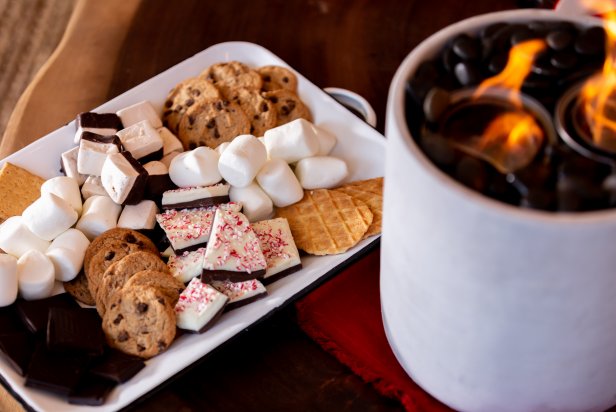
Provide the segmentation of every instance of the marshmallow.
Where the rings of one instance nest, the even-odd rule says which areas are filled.
[[[337,142],[336,136],[329,131],[319,126],[313,125],[317,138],[319,142],[319,149],[316,155],[319,156],[325,156],[329,154],[333,149]]]
[[[6,254],[0,254],[0,307],[8,306],[16,300],[18,292],[18,284],[17,261],[16,257]]]
[[[109,154],[119,153],[121,150],[121,142],[117,136],[102,136],[88,132],[84,132],[80,141],[77,163],[78,172],[82,174],[100,176],[103,164]]]
[[[181,152],[171,152],[170,154],[164,155],[162,159],[160,159],[161,164],[162,163],[169,169],[171,163],[174,158],[178,156]]]
[[[314,156],[319,150],[319,140],[312,124],[304,119],[298,119],[293,121],[269,130],[264,133],[264,141],[268,154],[270,158],[280,158],[284,160],[288,163],[292,163],[307,157]]]
[[[40,238],[30,231],[24,223],[22,216],[13,216],[5,221],[0,227],[0,248],[7,253],[16,257],[20,257],[30,250],[36,250],[44,252],[51,243]]]
[[[264,146],[253,135],[240,135],[230,142],[229,146],[225,149],[220,158],[218,165],[218,169],[223,178],[231,185],[237,187],[245,187],[251,183],[259,170],[267,160],[267,152]]]
[[[54,266],[56,280],[63,281],[69,281],[75,278],[82,268],[85,254],[90,242],[82,232],[76,229],[68,229],[53,241],[45,253],[50,259]]]
[[[263,191],[259,185],[254,182],[249,185],[241,188],[237,187],[231,187],[229,193],[230,201],[242,204],[242,213],[252,222],[270,218],[273,213],[273,203],[269,196]]]
[[[132,156],[128,151],[115,154],[109,155],[105,161],[101,173],[101,181],[103,186],[113,201],[119,204],[137,204],[142,200],[144,195],[148,176],[147,172],[141,164],[136,160]]]
[[[81,230],[89,240],[93,240],[97,236],[110,229],[116,227],[117,221],[122,208],[117,204],[109,196],[92,196],[84,202],[81,219],[77,222],[76,229]]]
[[[99,176],[89,176],[83,184],[81,191],[82,196],[84,200],[86,200],[91,197],[96,195],[101,196],[108,196],[106,191],[102,184],[101,177]]]
[[[201,186],[209,186],[219,182],[222,178],[218,170],[219,154],[214,150],[210,148],[201,146],[191,151],[184,152],[176,156],[172,161],[169,167],[169,175],[171,179],[178,187]]]
[[[313,189],[332,188],[340,184],[348,174],[347,164],[341,159],[328,156],[317,156],[300,160],[296,165],[295,169],[295,173],[302,187],[309,190]]]
[[[129,205],[125,206],[119,218],[117,226],[122,228],[135,229],[154,229],[156,222],[156,214],[159,212],[155,202],[151,200],[144,200],[135,205]]]
[[[61,169],[66,176],[76,179],[80,187],[86,181],[87,175],[81,174],[78,171],[77,162],[78,156],[79,146],[77,146],[61,154]]]
[[[90,132],[105,136],[109,135],[113,135],[119,130],[123,128],[120,118],[115,113],[102,113],[102,114],[90,112],[78,114],[76,121],[77,131],[75,135],[74,143],[78,144],[81,138],[83,132]]]
[[[78,218],[78,214],[68,202],[52,193],[43,193],[40,198],[27,207],[22,214],[25,224],[32,233],[41,238],[50,241],[63,232],[75,224]]]
[[[302,199],[304,193],[300,184],[290,167],[283,159],[269,159],[259,172],[256,178],[258,183],[265,192],[272,200],[274,205],[278,207],[284,207],[297,202]]]
[[[225,151],[228,146],[229,146],[230,142],[223,142],[214,149],[219,153],[220,156]]]
[[[162,122],[152,104],[148,101],[143,101],[117,111],[117,114],[120,118],[125,128],[129,127],[144,120],[148,120],[153,127],[157,129],[163,127]]]
[[[60,176],[47,180],[41,187],[41,193],[52,193],[68,202],[75,211],[79,214],[82,212],[82,203],[80,189],[77,180],[73,178],[65,176]]]
[[[17,262],[17,266],[19,289],[21,296],[26,300],[31,300],[42,299],[51,296],[53,290],[55,277],[54,274],[54,267],[50,259],[43,253],[35,250],[31,250],[22,255]]]
[[[163,140],[157,130],[152,126],[148,120],[143,120],[118,132],[117,134],[125,150],[129,151],[135,159],[144,159],[144,161],[159,158],[163,156]]]
[[[184,151],[183,146],[181,142],[169,129],[165,127],[157,128],[157,132],[158,132],[163,141],[163,157],[173,152],[177,152],[179,153]]]

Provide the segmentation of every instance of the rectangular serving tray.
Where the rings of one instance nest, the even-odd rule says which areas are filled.
[[[5,360],[0,357],[0,376],[11,392],[23,402],[27,408],[42,411],[114,411],[129,405],[253,324],[349,263],[378,242],[377,236],[362,241],[346,253],[329,256],[302,256],[303,269],[268,286],[268,297],[224,314],[212,328],[202,335],[187,334],[178,338],[166,352],[148,361],[146,367],[131,380],[115,388],[104,405],[96,407],[70,405],[65,400],[42,391],[24,387],[25,379],[17,374]],[[331,97],[300,74],[295,72],[298,78],[298,94],[311,110],[315,124],[325,128],[337,136],[338,142],[331,155],[345,159],[349,168],[348,181],[384,176],[385,139],[381,134],[358,118]],[[97,112],[113,112],[143,100],[149,100],[161,112],[167,94],[179,81],[197,75],[211,64],[234,60],[240,61],[252,67],[267,65],[290,66],[266,49],[256,44],[244,42],[225,42],[210,47],[163,72],[93,110]],[[50,178],[59,175],[60,154],[74,146],[75,123],[71,122],[6,158],[0,161],[0,166],[7,161],[25,168],[45,178]]]

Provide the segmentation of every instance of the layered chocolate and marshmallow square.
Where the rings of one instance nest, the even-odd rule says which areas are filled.
[[[157,129],[163,126],[160,118],[153,106],[149,101],[142,101],[122,109],[116,112],[123,124],[125,128],[129,127],[144,120],[148,120],[153,127]]]
[[[121,152],[122,148],[120,140],[116,135],[104,136],[89,132],[83,132],[79,145],[77,163],[78,173],[88,175],[100,176],[103,165],[108,155]]]
[[[294,242],[288,222],[285,218],[275,218],[277,219],[266,220],[253,223],[252,227],[260,242],[261,249],[265,257],[267,264],[267,268],[265,274],[261,280],[265,284],[269,284],[302,268],[299,252]]]
[[[79,114],[76,118],[76,125],[77,129],[74,140],[74,143],[78,144],[82,136],[82,132],[90,132],[105,136],[113,135],[123,128],[122,122],[118,116],[114,113],[103,113],[85,112]]]
[[[219,208],[216,212],[211,232],[211,237],[206,247],[203,273],[201,279],[208,284],[215,280],[224,281],[239,282],[257,278],[265,274],[267,264],[261,249],[259,240],[251,227],[247,218],[242,213],[230,211]]]
[[[147,177],[147,172],[141,164],[136,160],[132,156],[128,151],[114,154],[108,156],[104,163],[101,173],[101,179],[103,186],[113,201],[118,204],[137,204],[143,199]]]
[[[162,200],[162,205],[163,209],[176,209],[187,208],[204,207],[217,204],[229,202],[229,194],[230,184],[220,183],[215,185],[204,187],[189,187],[170,190],[163,193]]]
[[[157,160],[163,157],[163,140],[157,130],[152,126],[148,120],[143,120],[118,132],[117,135],[120,139],[125,150],[129,151],[135,159],[139,160],[143,163],[152,160]]]
[[[176,255],[182,254],[183,252],[195,250],[206,245],[209,239],[216,210],[219,208],[239,212],[242,206],[238,203],[231,202],[224,204],[211,206],[203,208],[185,209],[178,210],[174,209],[167,210],[156,216],[157,222],[164,231]]]
[[[209,328],[215,319],[221,314],[228,299],[225,295],[214,288],[204,283],[198,278],[193,278],[185,289],[180,295],[179,299],[175,307],[176,319],[178,328],[194,332],[202,333]]]

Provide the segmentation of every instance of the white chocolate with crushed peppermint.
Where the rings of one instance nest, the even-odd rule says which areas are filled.
[[[258,298],[267,294],[267,291],[264,285],[259,281],[255,279],[251,279],[243,282],[217,281],[211,282],[211,286],[228,297],[229,298],[228,309],[231,308],[238,307],[246,303],[249,303]]]
[[[185,289],[181,294],[175,308],[176,319],[178,328],[196,332],[203,332],[211,321],[221,312],[228,300],[227,296],[208,285],[202,282],[197,278],[193,278]]]
[[[170,273],[177,279],[185,283],[189,282],[192,279],[201,275],[202,271],[205,252],[205,248],[200,248],[194,251],[187,251],[182,253],[182,254],[170,256],[167,263]]]
[[[210,235],[215,212],[219,207],[231,210],[237,211],[241,210],[241,204],[231,202],[229,203],[201,208],[175,210],[175,209],[168,210],[163,213],[155,215],[158,223],[165,232],[167,237],[176,253],[198,247],[208,242]]]
[[[211,238],[206,247],[204,263],[204,270],[232,272],[243,272],[257,276],[257,272],[264,272],[267,266],[258,238],[252,229],[247,218],[242,213],[219,209],[217,209],[212,228]]]
[[[206,201],[213,198],[226,198],[223,202],[228,200],[230,185],[228,184],[221,183],[210,186],[202,187],[189,187],[170,190],[164,192],[162,198],[162,205],[165,207],[187,203],[197,202],[201,200]],[[216,203],[223,203],[221,202],[213,202]]]
[[[256,222],[252,224],[253,229],[259,239],[262,251],[265,257],[267,264],[266,272],[263,278],[266,279],[281,272],[297,267],[298,269],[302,266],[298,250],[294,242],[288,222],[284,217],[274,219]]]

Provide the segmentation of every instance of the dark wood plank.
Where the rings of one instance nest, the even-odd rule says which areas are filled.
[[[389,85],[397,67],[408,53],[426,37],[449,24],[477,14],[516,7],[515,0],[479,0],[466,2],[453,0],[427,1],[315,0],[302,1],[258,0],[247,2],[238,0],[214,1],[184,0],[180,1],[148,0],[141,7],[124,44],[109,94],[111,98],[204,49],[219,42],[234,40],[250,41],[266,47],[320,87],[335,86],[347,88],[362,94],[374,107],[379,119],[378,130],[383,131],[386,102]],[[338,410],[385,411],[402,410],[397,402],[382,397],[303,334],[294,321],[292,306],[226,344],[178,379],[174,380],[145,400],[132,406],[132,410],[164,411],[173,410],[302,410],[327,411]]]

